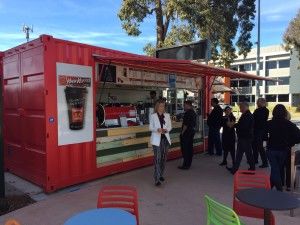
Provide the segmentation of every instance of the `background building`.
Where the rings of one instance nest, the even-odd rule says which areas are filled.
[[[260,70],[260,76],[269,77],[277,79],[277,82],[263,81],[259,81],[260,94],[265,97],[269,104],[270,105],[278,103],[282,103],[289,106],[300,106],[300,62],[296,51],[288,52],[282,46],[278,45],[276,46],[261,47]],[[255,86],[255,82],[250,80],[232,79],[230,86],[235,91],[231,95],[231,104],[234,104],[238,102],[247,101],[251,103],[255,103],[255,97],[256,91]],[[245,60],[241,55],[232,64],[232,69],[249,73],[256,74],[256,49],[252,49]]]

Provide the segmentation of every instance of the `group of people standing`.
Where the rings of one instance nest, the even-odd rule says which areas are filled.
[[[234,175],[239,168],[245,153],[249,166],[249,170],[255,171],[259,156],[260,156],[262,164],[258,167],[263,168],[271,167],[271,174],[270,178],[272,187],[276,186],[276,189],[282,191],[285,183],[290,190],[290,165],[291,149],[295,144],[300,143],[300,131],[295,124],[290,121],[290,117],[288,112],[284,105],[280,104],[276,105],[272,113],[272,119],[269,121],[269,111],[266,106],[266,100],[262,98],[257,99],[257,108],[252,114],[249,109],[249,105],[246,101],[239,104],[240,110],[242,114],[237,122],[233,113],[231,107],[227,106],[223,111],[219,104],[218,99],[214,98],[210,101],[213,109],[208,116],[207,123],[209,127],[208,142],[208,155],[224,156],[220,165],[225,167]],[[172,124],[170,116],[165,110],[165,100],[160,99],[156,101],[154,112],[150,118],[149,130],[152,132],[150,141],[153,147],[154,155],[154,180],[156,186],[160,186],[163,181],[165,181],[164,175],[165,165],[168,150],[171,144],[170,133],[172,129]],[[183,159],[183,164],[177,168],[184,170],[188,170],[191,166],[193,155],[193,141],[195,133],[196,121],[197,115],[193,109],[192,101],[185,101],[184,106],[185,112],[180,136],[181,148]],[[229,153],[232,161],[232,167],[227,167],[227,160]],[[267,141],[267,151],[264,147],[264,141]],[[221,128],[223,128],[222,139],[220,133]]]
[[[165,100],[160,99],[155,102],[154,113],[151,115],[150,120],[149,129],[152,133],[150,142],[153,147],[154,155],[154,180],[156,186],[160,186],[165,180],[164,176],[165,164],[166,163],[168,150],[171,144],[170,134],[169,134],[172,129],[172,125],[170,116],[165,110]],[[183,170],[187,170],[191,167],[193,155],[193,141],[195,133],[196,119],[197,115],[193,109],[192,102],[190,101],[184,101],[184,112],[185,110],[180,137],[181,148],[183,159],[183,164],[177,168]]]
[[[269,116],[269,111],[266,106],[266,100],[262,98],[257,99],[257,108],[252,115],[249,109],[249,104],[246,102],[240,103],[239,107],[242,114],[237,123],[230,106],[225,108],[225,114],[223,117],[223,111],[218,103],[218,99],[214,98],[210,101],[213,109],[208,116],[207,123],[209,127],[208,146],[208,155],[214,155],[214,147],[216,151],[216,155],[221,156],[223,151],[223,160],[220,165],[222,166],[227,165],[227,159],[229,152],[232,160],[232,167],[226,167],[233,175],[239,169],[244,153],[245,153],[249,166],[249,170],[255,170],[258,163],[259,155],[263,163],[258,167],[263,168],[267,168],[270,162],[271,170],[271,186],[282,192],[285,181],[285,169],[286,171],[286,182],[287,190],[290,189],[290,167],[291,147],[300,142],[300,131],[295,124],[290,121],[289,114],[284,105],[280,104],[276,105],[272,112],[273,116],[271,120],[268,120]],[[220,136],[220,131],[221,127],[223,128],[222,137],[222,142]],[[264,147],[264,141],[267,141],[267,152]],[[237,138],[237,148],[236,145],[236,136]]]

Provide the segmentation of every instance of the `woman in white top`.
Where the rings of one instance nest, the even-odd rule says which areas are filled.
[[[161,182],[165,180],[163,176],[165,168],[165,165],[167,158],[168,149],[171,143],[169,132],[171,131],[172,127],[170,116],[168,113],[165,113],[165,100],[158,100],[155,105],[154,113],[150,116],[150,120],[149,129],[152,132],[150,141],[153,147],[154,155],[154,161],[155,169],[154,173],[155,185],[157,186],[161,185]]]

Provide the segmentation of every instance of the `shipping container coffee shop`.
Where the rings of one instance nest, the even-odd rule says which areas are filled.
[[[204,118],[209,109],[210,88],[215,77],[220,76],[239,78],[261,79],[255,76],[205,65],[193,61],[159,59],[58,39],[48,35],[42,35],[37,39],[0,53],[0,67],[3,96],[3,126],[5,169],[44,188],[45,192],[52,192],[58,189],[90,180],[152,164],[152,151],[149,142],[150,133],[148,129],[149,116],[153,111],[153,102],[159,98],[164,98],[167,103],[167,108],[173,119],[173,129],[171,133],[172,144],[169,155],[169,159],[180,158],[179,137],[184,100],[188,99],[193,100],[198,115],[197,133],[194,140],[195,152],[204,151]]]

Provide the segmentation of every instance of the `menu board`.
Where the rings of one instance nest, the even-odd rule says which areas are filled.
[[[156,73],[152,72],[143,72],[143,84],[146,86],[157,86],[156,77]]]
[[[203,80],[200,78],[194,78],[183,76],[172,74],[173,75],[168,74],[151,72],[138,70],[131,68],[124,67],[120,66],[116,66],[116,84],[129,85],[156,87],[173,88],[175,87],[170,82],[170,76],[174,77],[175,83],[176,88],[183,89],[198,89],[199,85]]]
[[[186,85],[186,80],[185,82],[186,77],[181,76],[177,76],[176,79],[176,87],[180,89],[181,88],[187,88],[185,87]]]
[[[162,87],[169,87],[168,80],[168,75],[164,74],[156,74],[156,80],[157,86]]]

